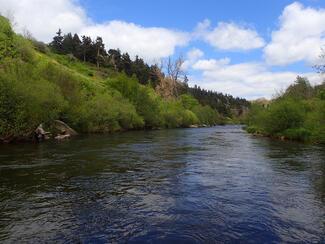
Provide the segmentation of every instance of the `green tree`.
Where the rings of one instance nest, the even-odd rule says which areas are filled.
[[[62,32],[60,28],[56,34],[57,35],[53,37],[53,41],[50,44],[50,46],[54,52],[59,53],[64,53],[63,47],[63,43],[64,37],[62,36]]]
[[[94,45],[96,54],[96,63],[98,69],[100,65],[100,64],[104,62],[105,58],[107,55],[105,48],[105,46],[101,37],[97,37]]]
[[[82,41],[81,45],[82,53],[83,60],[84,62],[89,61],[93,58],[91,57],[92,45],[92,41],[90,37],[86,36],[82,36]]]

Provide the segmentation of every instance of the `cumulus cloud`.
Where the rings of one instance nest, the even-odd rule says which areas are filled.
[[[150,27],[145,27],[131,23],[113,20],[105,23],[95,23],[87,17],[86,11],[73,0],[9,0],[0,0],[0,14],[13,16],[16,31],[22,33],[26,29],[37,39],[46,42],[50,41],[57,30],[61,28],[64,33],[70,32],[88,35],[92,37],[102,36],[105,43],[108,48],[119,48],[124,52],[128,52],[132,56],[139,55],[149,61],[173,55],[176,47],[186,45],[189,40],[189,34],[164,28]]]
[[[250,28],[238,25],[234,23],[219,22],[216,28],[210,29],[211,25],[209,20],[205,20],[198,24],[195,33],[197,37],[202,39],[208,43],[212,46],[218,49],[225,50],[249,50],[263,47],[265,44],[264,40],[259,35],[256,31]]]
[[[197,48],[192,48],[187,54],[188,61],[189,60],[193,60],[195,61],[200,58],[204,55],[204,52],[201,50]]]
[[[150,28],[146,28],[135,24],[122,21],[111,21],[106,23],[87,26],[82,29],[81,33],[95,37],[98,36],[102,36],[105,43],[109,48],[120,49],[124,52],[128,51],[131,56],[140,55],[147,60],[153,60],[155,59],[169,56],[173,54],[177,46],[185,46],[189,40],[188,35],[185,33],[171,30],[164,28],[160,28],[154,27]]]
[[[22,33],[26,28],[36,39],[47,42],[50,41],[57,30],[61,28],[66,32],[78,32],[86,25],[90,23],[84,10],[72,1],[66,0],[58,0],[54,1],[46,0],[0,0],[0,13],[11,18],[14,23],[14,27],[17,32]]]
[[[294,81],[297,75],[303,76],[310,79],[311,83],[315,84],[321,82],[321,78],[318,74],[310,73],[280,72],[272,72],[262,63],[257,63],[251,62],[235,64],[230,64],[230,59],[226,58],[217,60],[213,59],[205,60],[199,60],[191,67],[202,72],[202,76],[193,80],[193,82],[203,86],[208,89],[225,92],[237,96],[252,99],[263,97],[271,98],[275,93],[284,89]]]
[[[274,65],[285,65],[299,61],[305,61],[310,64],[314,64],[317,63],[320,52],[320,48],[325,44],[325,9],[316,9],[308,7],[304,7],[301,3],[296,2],[287,6],[280,17],[280,28],[272,33],[272,41],[264,48],[264,53],[267,63]]]
[[[182,67],[183,70],[188,70],[196,61],[204,56],[204,52],[201,50],[197,48],[192,48],[186,55],[186,59],[183,64]]]

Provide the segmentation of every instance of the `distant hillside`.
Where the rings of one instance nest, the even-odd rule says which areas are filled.
[[[213,105],[213,99],[204,100],[192,92],[194,88],[189,88],[182,82],[166,75],[162,71],[157,65],[148,65],[141,58],[131,59],[127,53],[121,54],[119,50],[112,50],[107,51],[100,37],[94,41],[84,35],[80,40],[78,36],[69,34],[63,35],[60,30],[49,45],[39,42],[30,37],[26,38],[14,33],[7,19],[0,15],[0,141],[7,141],[33,139],[35,129],[41,124],[50,131],[53,120],[59,120],[65,122],[77,131],[83,133],[104,133],[124,130],[187,127],[194,125],[211,125],[224,123],[224,116],[231,116],[227,109],[237,106],[235,100],[228,99],[224,111]],[[168,97],[163,96],[164,92],[168,92],[172,95]],[[241,100],[245,107],[249,105],[247,101]]]

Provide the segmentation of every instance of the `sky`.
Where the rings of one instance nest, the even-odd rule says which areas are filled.
[[[320,63],[321,48],[325,46],[325,0],[308,0],[298,1],[276,0],[263,1],[259,0],[191,0],[145,0],[9,0],[0,0],[0,13],[10,18],[16,31],[20,33],[25,33],[27,29],[36,39],[49,43],[59,28],[65,33],[69,32],[88,35],[94,38],[102,36],[107,49],[118,48],[134,57],[138,55],[143,58],[149,63],[154,63],[170,56],[174,58],[181,56],[185,59],[183,67],[184,72],[188,75],[190,85],[196,84],[203,88],[212,90],[250,99],[254,99],[263,97],[268,98],[281,91],[294,81],[297,75],[307,77],[313,85],[319,83],[325,78],[315,72],[312,66]]]

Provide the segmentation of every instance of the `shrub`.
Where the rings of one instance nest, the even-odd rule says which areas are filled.
[[[37,75],[30,64],[14,61],[14,62],[6,64],[5,68],[0,73],[0,136],[3,137],[9,136],[16,137],[23,137],[32,133],[35,128],[41,123],[49,121],[58,118],[60,114],[65,108],[67,104],[60,92],[59,88],[55,85]]]
[[[71,123],[73,124],[82,131],[87,132],[94,132],[99,133],[112,132],[124,129],[142,128],[143,124],[143,120],[136,112],[134,107],[124,99],[115,95],[113,95],[107,92],[98,92],[88,100],[85,101],[77,106],[73,106],[73,108],[71,112],[72,116]]]
[[[6,57],[10,57],[14,56],[15,52],[14,45],[14,37],[15,35],[13,31],[12,30],[10,23],[7,19],[0,15],[0,60]]]
[[[306,128],[311,132],[311,139],[316,142],[325,144],[325,100],[316,99],[312,101],[310,105],[311,111],[307,114],[304,126]]]
[[[160,109],[161,99],[154,91],[151,87],[139,84],[139,83],[135,77],[129,77],[124,74],[120,74],[111,79],[109,79],[107,83],[109,87],[117,90],[132,103],[135,107],[138,114],[143,118],[145,122],[145,126],[150,128],[155,127],[161,127],[163,124],[163,122]]]
[[[222,122],[221,117],[217,111],[213,109],[209,106],[205,105],[205,106],[200,105],[196,105],[192,110],[196,115],[198,119],[201,124],[205,124],[210,125],[219,124]]]
[[[262,120],[263,126],[265,131],[271,134],[275,134],[286,130],[292,128],[297,128],[301,127],[304,121],[305,112],[303,104],[301,102],[290,99],[281,99],[271,104],[269,109],[266,114]]]
[[[291,128],[284,131],[280,134],[279,135],[279,136],[283,136],[288,139],[293,140],[304,141],[308,141],[310,139],[311,133],[310,131],[304,128],[300,127],[301,128]]]

